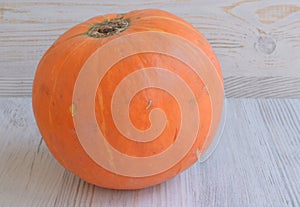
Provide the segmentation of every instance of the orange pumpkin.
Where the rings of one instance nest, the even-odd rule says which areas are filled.
[[[190,24],[178,17],[165,11],[154,9],[132,11],[125,14],[112,14],[95,17],[72,28],[62,35],[48,50],[39,63],[34,80],[32,98],[34,114],[40,131],[48,147],[57,160],[67,169],[88,182],[107,188],[120,189],[139,189],[160,183],[176,175],[191,166],[207,149],[212,141],[220,121],[224,95],[222,75],[218,61],[207,40]]]

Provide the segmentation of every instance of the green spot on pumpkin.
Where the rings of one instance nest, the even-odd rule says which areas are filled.
[[[77,109],[75,104],[72,104],[69,109],[70,109],[70,111],[73,118],[75,114],[76,114],[77,110]]]
[[[197,150],[196,153],[197,159],[200,159],[201,155],[201,151],[199,150]]]

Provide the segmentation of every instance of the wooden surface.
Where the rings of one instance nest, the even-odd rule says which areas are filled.
[[[236,0],[188,1],[180,0],[160,1],[148,0],[104,1],[92,0],[54,1],[38,0],[30,1],[0,0],[0,206],[30,206],[126,206],[131,207],[192,206],[300,206],[300,66],[300,0]],[[118,191],[99,188],[85,182],[62,168],[49,152],[42,139],[33,117],[30,98],[33,76],[40,58],[58,36],[72,26],[96,15],[115,12],[120,13],[149,7],[164,9],[186,19],[207,37],[216,53],[221,64],[224,76],[227,101],[227,116],[225,128],[217,149],[205,163],[198,163],[175,178],[154,187],[133,191]]]
[[[143,0],[117,1],[113,0],[107,1],[90,0],[84,1],[79,0],[67,1],[50,1],[42,0],[30,1],[0,0],[0,96],[31,96],[31,85],[35,70],[40,59],[46,50],[58,36],[72,26],[94,16],[113,12],[122,13],[133,10],[148,8],[160,8],[171,12],[185,19],[191,23],[207,37],[219,58],[224,74],[226,93],[227,97],[300,97],[300,4],[299,0],[238,0],[226,0],[200,1],[196,0],[186,1],[175,0],[165,1]]]
[[[212,206],[282,206],[300,206],[300,99],[227,99],[227,116],[225,129],[215,153],[204,163],[199,162],[175,178],[156,186],[141,190],[131,191],[119,191],[100,188],[87,183],[62,168],[49,152],[40,136],[33,117],[30,98],[0,98],[0,206],[27,206],[31,207],[40,206],[122,206],[135,207],[185,206],[189,207]]]

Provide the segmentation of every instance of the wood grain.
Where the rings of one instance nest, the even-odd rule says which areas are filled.
[[[128,191],[109,190],[90,185],[64,169],[58,164],[49,152],[40,136],[33,117],[30,98],[0,98],[0,206],[90,206],[141,206],[145,207],[176,206],[223,206],[300,206],[300,106],[300,99],[227,99],[227,116],[225,128],[221,140],[215,153],[204,163],[197,163],[178,176],[162,184],[142,190]]]
[[[153,8],[160,8],[171,12],[185,19],[191,23],[208,38],[220,61],[224,76],[227,97],[300,97],[300,71],[300,2],[296,0],[283,1],[279,0],[267,1],[252,0],[202,1],[193,0],[185,1],[172,0],[168,1],[140,1],[136,0],[128,1],[111,1],[104,3],[94,0],[81,1],[77,0],[71,1],[30,1],[0,0],[0,96],[31,96],[31,83],[38,63],[43,54],[58,36],[72,26],[96,15],[115,12],[121,13],[136,9]]]

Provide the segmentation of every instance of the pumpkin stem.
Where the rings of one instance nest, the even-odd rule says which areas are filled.
[[[123,19],[123,17],[119,18],[115,18],[110,20],[106,20],[103,22],[95,24],[93,24],[86,34],[90,37],[95,38],[103,38],[115,35],[120,33],[126,30],[129,26],[129,19]]]

